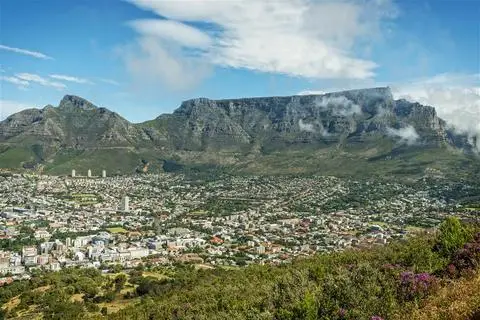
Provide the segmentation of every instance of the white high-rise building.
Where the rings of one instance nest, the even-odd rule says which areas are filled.
[[[102,170],[102,178],[106,178],[106,170]]]
[[[124,196],[122,199],[121,208],[122,211],[128,212],[129,210],[129,198],[128,196]]]
[[[93,176],[91,174],[91,170],[89,169],[88,168],[87,176],[89,177]]]
[[[73,169],[71,172],[71,177],[75,177],[76,173],[77,172]]]

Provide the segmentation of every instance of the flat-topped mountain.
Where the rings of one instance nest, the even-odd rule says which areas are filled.
[[[153,120],[138,124],[131,123],[116,113],[104,108],[97,107],[85,99],[69,95],[65,96],[57,107],[47,106],[42,109],[28,109],[12,115],[0,123],[0,167],[16,168],[38,166],[52,172],[67,173],[71,169],[94,165],[121,172],[132,172],[141,163],[151,163],[150,170],[165,168],[165,163],[175,163],[176,168],[184,166],[219,166],[236,171],[274,173],[322,171],[335,172],[353,160],[357,165],[364,162],[366,168],[373,162],[409,165],[409,161],[401,161],[402,157],[410,155],[425,167],[436,164],[429,160],[427,154],[440,154],[449,161],[476,161],[474,148],[467,138],[448,129],[447,123],[438,117],[433,107],[394,99],[389,88],[374,88],[313,95],[214,100],[199,98],[186,101],[171,114],[164,114]],[[343,168],[344,172],[352,173],[351,168]],[[412,167],[403,171],[415,171]]]

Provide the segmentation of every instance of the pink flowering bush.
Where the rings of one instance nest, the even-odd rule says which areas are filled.
[[[446,273],[451,277],[456,277],[468,274],[472,272],[476,269],[480,267],[480,233],[477,233],[474,237],[473,241],[466,243],[463,247],[459,249],[453,254],[451,262],[447,267]]]
[[[438,282],[436,277],[428,273],[422,273],[416,274],[412,272],[402,272],[400,276],[400,293],[404,300],[413,300],[417,299],[422,298],[433,292]]]

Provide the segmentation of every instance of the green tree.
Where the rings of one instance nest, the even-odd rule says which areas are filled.
[[[127,278],[125,274],[120,274],[116,276],[114,281],[115,285],[115,290],[116,292],[120,292],[123,288],[126,282]]]
[[[461,222],[457,217],[449,217],[440,225],[439,229],[440,233],[437,240],[437,246],[441,254],[447,257],[451,256],[456,250],[460,248],[468,241],[472,234],[469,231]]]
[[[108,314],[108,310],[107,307],[102,307],[101,310],[101,314],[105,316]]]

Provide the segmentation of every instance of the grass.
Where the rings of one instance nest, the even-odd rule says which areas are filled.
[[[420,233],[424,231],[424,229],[420,227],[414,226],[409,226],[411,225],[405,227],[407,228],[405,228],[408,232],[415,233]]]
[[[79,302],[83,301],[83,296],[84,294],[82,293],[78,293],[80,294],[75,294],[71,296],[70,300],[73,302]]]
[[[164,274],[156,272],[145,271],[142,273],[143,277],[152,277],[158,279],[158,280],[170,278]]]
[[[189,213],[192,215],[198,215],[196,216],[204,215],[208,213],[208,211],[204,210],[196,210]]]
[[[6,303],[2,306],[2,309],[8,311],[9,311],[18,306],[21,301],[20,299],[20,295],[19,295],[12,298]]]
[[[475,211],[480,210],[480,206],[476,207],[465,207],[464,209],[468,211]]]
[[[378,221],[370,221],[369,225],[377,225],[383,227],[389,226],[388,225],[388,224],[384,222]]]
[[[415,320],[441,320],[445,319],[452,320],[480,319],[480,274],[478,274],[472,279],[463,279],[459,281],[450,283],[449,285],[441,289],[437,293],[426,300],[421,308],[413,312],[410,319]]]
[[[115,300],[111,302],[107,302],[98,304],[100,308],[106,307],[107,309],[108,314],[114,313],[129,306],[134,304],[140,300],[139,298],[130,299],[116,298]],[[119,296],[121,295],[120,293]]]
[[[16,168],[20,167],[23,161],[30,161],[35,158],[32,152],[27,148],[15,147],[13,148],[7,148],[4,152],[0,153],[0,167],[5,168]]]
[[[108,232],[116,234],[121,233],[125,233],[129,232],[125,229],[121,227],[114,227],[110,228],[106,228],[106,229]]]

